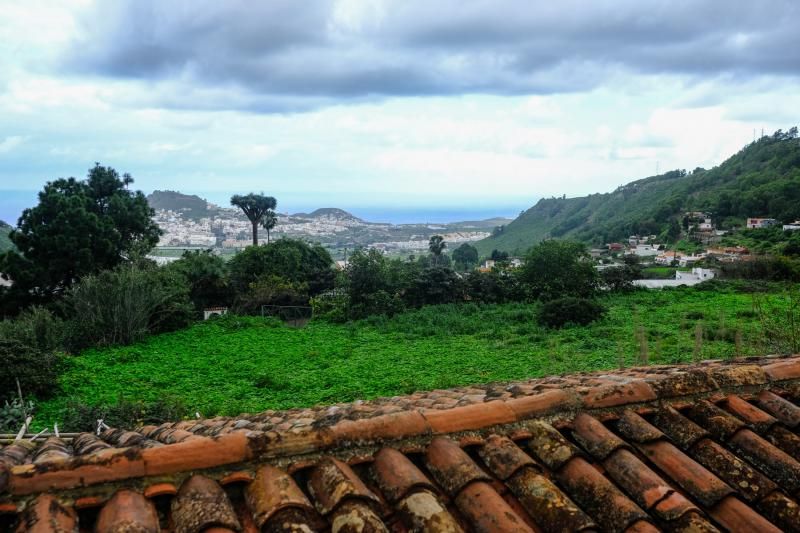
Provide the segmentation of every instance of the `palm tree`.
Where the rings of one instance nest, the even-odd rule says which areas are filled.
[[[231,205],[239,207],[250,221],[252,225],[252,229],[253,245],[257,245],[258,241],[257,234],[258,226],[262,221],[265,215],[276,208],[277,203],[275,198],[259,194],[250,193],[246,195],[235,195],[231,197]]]
[[[270,209],[264,216],[261,223],[263,228],[267,231],[267,244],[271,243],[270,242],[270,230],[276,226],[277,222],[277,216],[275,212]]]
[[[438,265],[439,263],[439,259],[446,246],[443,236],[439,235],[434,235],[430,237],[429,244],[429,250],[434,256],[434,263]]]

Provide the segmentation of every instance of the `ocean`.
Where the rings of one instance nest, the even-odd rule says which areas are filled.
[[[446,205],[441,207],[405,205],[401,207],[395,206],[348,206],[345,202],[341,204],[325,205],[309,205],[285,203],[279,205],[280,212],[296,213],[301,212],[309,212],[322,207],[338,207],[368,222],[384,222],[394,224],[421,223],[442,223],[481,220],[498,217],[516,218],[522,210],[527,209],[533,203],[514,205],[486,205],[482,204],[465,206]],[[0,190],[0,219],[14,226],[23,210],[37,204],[37,191],[9,190]]]

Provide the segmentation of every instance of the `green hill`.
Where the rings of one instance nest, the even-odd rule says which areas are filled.
[[[195,195],[188,195],[175,191],[164,191],[156,190],[147,196],[148,205],[156,210],[169,210],[182,213],[185,218],[201,218],[209,215],[209,210],[206,200]]]
[[[709,170],[698,168],[693,171],[675,170],[629,183],[610,193],[589,195],[584,197],[543,199],[506,226],[496,228],[492,236],[477,243],[480,254],[487,255],[494,249],[520,254],[534,244],[546,238],[569,238],[595,245],[622,240],[633,234],[656,234],[667,240],[687,210],[709,211],[718,227],[729,228],[743,225],[745,217],[770,217],[786,222],[800,218],[800,142],[794,126],[787,132],[778,131],[748,145],[720,165]]]
[[[1,253],[14,248],[14,245],[9,238],[9,234],[13,228],[6,223],[0,220],[0,253]]]

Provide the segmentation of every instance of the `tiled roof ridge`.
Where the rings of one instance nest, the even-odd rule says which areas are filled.
[[[800,386],[800,355],[783,358],[774,357],[734,361],[710,361],[695,365],[664,367],[646,367],[621,373],[594,373],[589,376],[605,376],[608,380],[592,386],[576,386],[544,390],[505,399],[490,399],[448,409],[417,408],[356,420],[340,420],[327,425],[324,420],[307,426],[281,431],[263,431],[244,428],[213,436],[203,436],[172,426],[154,428],[138,433],[116,430],[118,445],[136,443],[127,447],[114,447],[88,434],[79,444],[98,450],[78,457],[59,457],[8,468],[0,463],[0,504],[47,491],[71,491],[108,483],[147,478],[151,485],[159,479],[182,473],[211,472],[218,478],[235,475],[237,471],[252,470],[260,463],[296,465],[315,461],[323,454],[351,457],[388,443],[401,449],[411,449],[439,435],[467,438],[503,426],[505,434],[527,433],[531,424],[540,419],[555,425],[570,423],[578,412],[585,412],[601,420],[617,416],[628,408],[645,412],[664,405],[684,405],[702,400],[714,401],[732,394],[750,398],[768,389],[798,390]],[[159,439],[149,441],[148,434]]]

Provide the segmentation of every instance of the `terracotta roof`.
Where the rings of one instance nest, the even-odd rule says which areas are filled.
[[[608,373],[584,374],[432,392],[330,407],[170,423],[133,430],[109,429],[98,435],[83,433],[70,442],[52,437],[43,442],[19,441],[0,450],[0,530],[121,532],[126,531],[412,531],[800,531],[800,356],[729,361],[710,361],[691,366],[647,367]]]

